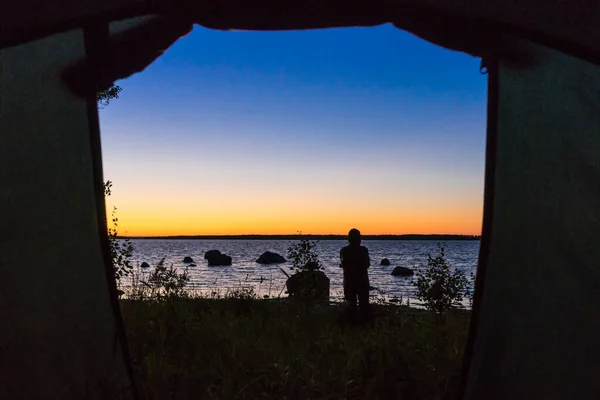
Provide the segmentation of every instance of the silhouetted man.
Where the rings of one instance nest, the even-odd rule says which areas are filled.
[[[369,300],[369,286],[368,269],[370,266],[370,260],[368,250],[365,246],[361,246],[361,233],[356,229],[350,229],[348,236],[349,245],[342,248],[340,252],[341,266],[344,272],[344,294],[348,307],[349,315],[352,322],[356,321],[357,299],[363,317],[368,317],[370,313]]]

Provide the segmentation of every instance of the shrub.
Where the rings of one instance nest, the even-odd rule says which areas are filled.
[[[112,227],[107,227],[108,234],[109,250],[114,271],[115,278],[118,285],[122,277],[127,276],[132,272],[133,268],[131,258],[133,255],[134,247],[130,239],[118,239],[118,219],[116,216],[117,207],[114,207],[112,213]],[[112,184],[111,180],[104,183],[104,194],[106,198],[111,195]]]
[[[428,310],[432,310],[441,315],[450,309],[462,307],[463,296],[469,297],[470,293],[468,289],[468,281],[463,271],[455,269],[452,273],[445,258],[444,247],[438,244],[440,254],[434,258],[428,253],[428,262],[426,271],[417,273],[417,278],[414,284],[417,289],[416,297],[423,302],[425,306]]]
[[[163,257],[156,266],[154,270],[149,276],[147,281],[141,281],[151,290],[150,297],[154,299],[181,298],[188,297],[188,293],[186,292],[185,288],[190,279],[187,268],[181,273],[177,272],[173,265],[169,267],[164,266],[165,258]]]
[[[307,239],[300,239],[299,243],[296,243],[289,246],[287,250],[288,257],[292,264],[294,269],[299,270],[305,269],[309,265],[313,265],[317,267],[313,269],[320,269],[321,265],[318,259],[319,256],[317,252],[313,250],[319,242],[317,241],[311,241]]]
[[[290,297],[294,297],[302,300],[306,302],[311,302],[314,300],[328,300],[329,296],[329,280],[321,270],[322,266],[318,258],[318,254],[314,249],[319,241],[311,241],[307,239],[300,239],[299,243],[292,244],[288,248],[288,256],[292,264],[295,271],[288,279],[286,283]]]

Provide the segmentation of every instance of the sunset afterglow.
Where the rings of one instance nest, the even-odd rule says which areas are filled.
[[[342,234],[356,226],[365,234],[444,233],[477,234],[481,231],[485,135],[485,77],[479,73],[479,59],[441,49],[389,26],[375,28],[345,29],[296,32],[220,32],[197,28],[189,36],[181,39],[147,70],[117,84],[123,88],[122,96],[100,112],[105,179],[113,181],[113,195],[107,199],[109,210],[116,205],[120,233],[135,236],[310,233],[319,234]]]

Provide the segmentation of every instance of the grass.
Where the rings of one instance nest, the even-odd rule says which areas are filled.
[[[401,306],[374,306],[376,318],[370,325],[351,327],[341,322],[342,306],[310,308],[301,304],[278,301],[232,298],[218,299],[196,298],[174,298],[163,301],[121,300],[137,386],[142,399],[439,399],[445,392],[444,383],[449,377],[460,373],[463,348],[466,342],[469,313],[464,311],[451,312],[443,324],[429,312]]]

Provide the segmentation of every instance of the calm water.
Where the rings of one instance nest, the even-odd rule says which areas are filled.
[[[291,262],[287,262],[279,265],[261,265],[256,263],[256,259],[265,251],[273,251],[287,258],[287,247],[295,242],[288,240],[178,240],[132,239],[135,248],[134,261],[137,269],[143,260],[153,266],[164,256],[167,264],[184,269],[183,257],[191,256],[197,266],[188,268],[191,277],[190,288],[202,291],[218,291],[222,293],[230,288],[253,287],[260,295],[285,296],[285,282],[287,278],[281,271],[280,267],[290,273]],[[410,298],[411,304],[419,305],[414,297],[413,278],[394,277],[389,275],[395,266],[404,266],[418,271],[426,266],[428,253],[438,255],[438,241],[362,241],[369,249],[372,265],[369,271],[371,285],[378,289],[371,292],[372,296],[396,297]],[[330,279],[332,297],[342,296],[342,271],[339,267],[339,250],[348,243],[342,240],[328,240],[319,242],[316,248],[325,273]],[[446,241],[446,258],[450,266],[463,270],[468,277],[476,269],[479,246],[479,241]],[[203,257],[205,252],[212,249],[216,249],[232,257],[234,265],[209,267]],[[379,265],[382,258],[389,258],[391,266]],[[152,267],[142,272],[148,275]]]

